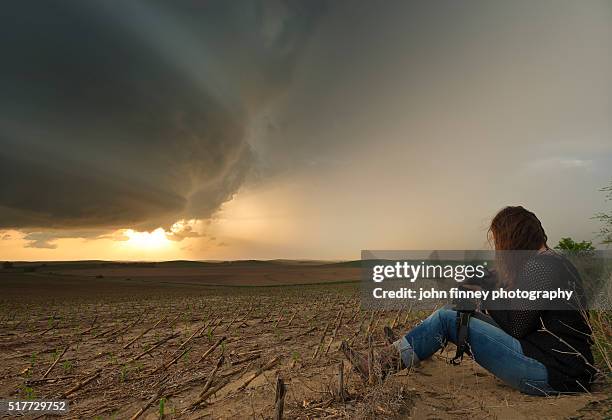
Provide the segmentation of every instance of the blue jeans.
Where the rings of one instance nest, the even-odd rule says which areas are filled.
[[[548,375],[546,367],[538,361],[524,355],[519,341],[499,328],[479,319],[471,318],[469,325],[468,342],[470,350],[476,362],[497,377],[512,387],[524,393],[534,395],[554,395],[558,393],[548,383]],[[457,311],[442,307],[405,335],[396,345],[400,351],[405,366],[411,366],[415,361],[427,359],[443,347],[449,341],[456,343],[457,335],[456,325]]]

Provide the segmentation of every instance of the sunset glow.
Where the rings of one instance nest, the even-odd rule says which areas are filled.
[[[139,232],[131,229],[125,230],[124,235],[129,238],[126,243],[130,246],[140,250],[159,250],[163,248],[170,247],[171,243],[167,238],[166,233],[161,227],[151,232]]]

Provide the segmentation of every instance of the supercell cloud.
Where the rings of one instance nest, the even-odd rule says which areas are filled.
[[[85,2],[77,1],[15,2],[5,4],[0,19],[1,55],[0,82],[0,228],[15,228],[33,232],[42,229],[69,230],[167,227],[179,219],[207,218],[235,193],[254,165],[255,157],[246,137],[249,120],[255,111],[288,87],[296,61],[322,8],[315,2],[220,2]]]

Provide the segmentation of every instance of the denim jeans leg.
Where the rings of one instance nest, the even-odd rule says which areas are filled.
[[[507,384],[525,393],[535,395],[549,395],[557,393],[554,389],[548,385],[548,376],[546,367],[538,361],[524,355],[519,341],[499,328],[478,319],[472,318],[469,325],[468,344],[476,362]],[[412,330],[400,341],[404,343],[402,356],[404,360],[404,353],[411,354],[405,349],[407,343],[414,353],[417,360],[423,360],[429,357],[439,350],[449,341],[456,343],[456,326],[457,312],[447,307],[436,311]]]

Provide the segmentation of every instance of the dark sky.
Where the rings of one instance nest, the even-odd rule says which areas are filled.
[[[150,230],[193,219],[220,243],[229,244],[219,256],[345,258],[368,248],[481,248],[486,224],[494,212],[506,204],[521,204],[537,212],[552,238],[592,239],[598,226],[590,217],[605,205],[599,190],[612,178],[612,4],[607,1],[384,1],[243,1],[44,1],[13,1],[4,3],[0,27],[0,229],[20,232],[27,246],[62,249],[50,243],[62,237],[102,238],[119,229]],[[209,249],[192,242],[188,248],[190,258],[207,258]],[[173,239],[201,239],[191,226]]]
[[[0,227],[35,228],[149,227],[167,226],[182,217],[207,218],[240,187],[253,163],[252,148],[244,139],[250,113],[287,87],[299,53],[322,9],[318,2],[278,4],[240,1],[174,2],[102,2],[62,1],[20,2],[5,4],[1,18],[2,62],[0,69],[1,147],[0,156]]]

